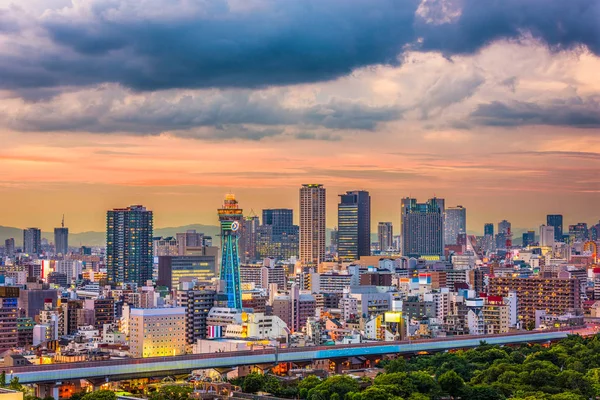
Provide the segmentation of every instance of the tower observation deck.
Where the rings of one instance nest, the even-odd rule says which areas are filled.
[[[238,247],[239,238],[243,216],[243,210],[239,208],[238,203],[233,194],[227,194],[222,208],[218,209],[218,214],[221,230],[221,250],[222,257],[221,262],[220,279],[225,282],[226,286],[227,304],[228,308],[242,309],[239,248]]]

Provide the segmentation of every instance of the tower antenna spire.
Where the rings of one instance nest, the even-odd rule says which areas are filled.
[[[64,228],[64,213],[62,217],[61,227]]]

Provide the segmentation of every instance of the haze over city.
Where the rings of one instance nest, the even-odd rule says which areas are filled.
[[[566,223],[598,221],[597,203],[600,198],[600,113],[599,7],[596,1],[511,0],[491,3],[474,0],[387,1],[383,0],[277,2],[264,0],[240,1],[29,1],[16,3],[0,0],[2,28],[0,32],[0,183],[2,225],[18,227],[37,226],[50,231],[65,212],[72,232],[103,230],[105,209],[142,203],[154,211],[156,227],[217,223],[214,212],[226,192],[235,192],[244,210],[297,206],[300,183],[323,183],[328,189],[328,227],[336,226],[337,194],[361,188],[371,193],[373,221],[389,220],[399,224],[400,197],[440,197],[469,208],[468,231],[482,233],[483,223],[511,219],[515,227],[536,228],[548,213],[563,213]]]

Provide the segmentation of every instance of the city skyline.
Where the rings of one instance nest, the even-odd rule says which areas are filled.
[[[15,44],[0,47],[1,58],[0,111],[0,191],[4,206],[0,212],[2,226],[41,226],[46,232],[57,226],[63,213],[68,214],[72,233],[102,229],[102,211],[124,204],[146,204],[157,212],[157,226],[179,226],[193,222],[214,224],[213,209],[225,192],[234,191],[248,209],[295,207],[296,189],[301,183],[317,181],[329,188],[327,221],[335,221],[335,196],[348,190],[368,190],[373,198],[373,221],[398,221],[399,199],[404,197],[429,198],[435,195],[469,208],[469,231],[504,217],[525,228],[534,228],[546,214],[562,213],[569,223],[600,219],[594,206],[600,198],[600,125],[598,104],[600,59],[595,31],[597,7],[584,0],[543,3],[527,8],[515,0],[482,7],[472,0],[462,2],[358,0],[338,13],[337,0],[321,1],[319,7],[305,9],[293,2],[256,1],[227,3],[222,9],[203,9],[199,2],[157,2],[142,12],[131,1],[114,2],[28,1],[10,9],[13,0],[0,0],[12,28],[0,32],[3,43]],[[140,45],[152,36],[138,24],[140,16],[169,31],[170,39],[152,46]],[[493,20],[508,31],[470,29],[472,23]],[[207,47],[195,47],[179,31],[209,39]],[[544,20],[560,21],[560,35],[539,20],[537,10],[544,9]],[[229,19],[239,30],[212,22]],[[305,19],[323,22],[304,30]],[[219,44],[239,43],[239,53]],[[98,37],[112,38],[95,47]],[[182,65],[183,71],[172,72],[173,65]],[[132,65],[140,67],[134,72],[123,68]],[[20,65],[32,65],[31,69],[14,69]]]

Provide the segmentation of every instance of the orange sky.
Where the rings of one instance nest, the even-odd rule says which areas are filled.
[[[104,1],[34,0],[21,6],[8,6],[6,15],[15,17],[10,29],[0,33],[0,74],[12,63],[21,68],[13,77],[21,79],[30,69],[35,72],[20,86],[6,78],[0,82],[0,226],[37,226],[47,231],[58,225],[64,212],[70,231],[104,230],[106,209],[140,203],[155,211],[155,227],[218,223],[215,214],[226,192],[234,192],[244,210],[282,207],[298,209],[298,189],[302,183],[323,183],[328,189],[328,227],[336,226],[337,195],[347,190],[361,189],[371,191],[373,232],[378,221],[392,221],[398,230],[401,197],[444,197],[448,206],[461,204],[468,209],[468,230],[482,232],[483,223],[509,219],[516,228],[538,228],[547,213],[563,213],[566,224],[579,222],[596,223],[600,218],[600,58],[584,47],[566,51],[551,51],[539,39],[526,35],[516,40],[495,40],[475,51],[443,56],[439,51],[405,51],[394,65],[348,66],[349,74],[332,74],[331,78],[274,84],[173,87],[147,89],[110,77],[111,70],[94,70],[99,77],[86,81],[87,75],[68,78],[82,69],[65,72],[65,82],[36,87],[37,69],[55,74],[57,57],[92,68],[103,59],[78,47],[84,44],[57,41],[75,39],[44,34],[51,27],[79,20],[98,28],[105,17],[118,24],[130,17],[163,18],[176,25],[182,11],[164,4],[165,12],[155,13],[128,0],[120,0],[129,6],[102,15]],[[230,12],[241,18],[276,3],[258,0],[245,2],[229,1]],[[111,48],[113,36],[95,38],[91,32],[91,43],[107,45],[110,57],[123,55]],[[49,53],[49,60],[12,61],[22,50],[26,56]],[[132,57],[130,65],[147,74],[139,58]],[[195,2],[184,2],[190,14],[196,12]],[[449,22],[461,16],[450,9]],[[0,0],[0,11],[13,1]]]

